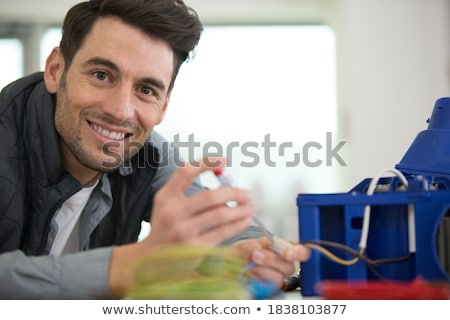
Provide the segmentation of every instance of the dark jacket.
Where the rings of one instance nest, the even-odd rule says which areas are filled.
[[[54,124],[55,97],[46,90],[42,73],[35,73],[8,85],[0,94],[0,253],[21,249],[28,255],[40,255],[44,253],[51,221],[56,211],[66,199],[81,189],[81,185],[64,168],[61,159],[58,137]],[[114,199],[108,213],[97,226],[90,236],[88,248],[94,248],[135,242],[139,236],[141,220],[148,220],[153,196],[150,185],[155,174],[158,161],[158,151],[148,143],[131,161],[130,165],[135,169],[125,176],[119,170],[107,175],[111,189],[111,198]],[[101,190],[101,184],[96,189]]]

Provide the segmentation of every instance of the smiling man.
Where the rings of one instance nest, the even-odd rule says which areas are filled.
[[[294,271],[293,262],[308,259],[309,251],[301,245],[291,246],[280,255],[270,251],[270,244],[260,231],[250,225],[255,210],[250,191],[230,187],[207,191],[198,184],[196,177],[202,172],[226,165],[224,159],[209,159],[177,168],[173,161],[175,150],[161,147],[165,141],[152,129],[163,120],[179,68],[189,57],[199,41],[202,26],[195,12],[179,0],[92,0],[75,5],[68,13],[64,21],[62,43],[49,54],[44,73],[36,73],[16,81],[1,91],[0,102],[0,299],[103,299],[124,297],[133,284],[133,263],[145,255],[178,244],[227,245],[234,247],[245,262],[255,262],[249,276],[273,280],[281,287],[283,278]],[[137,243],[142,221],[150,221],[152,228],[148,237]],[[231,201],[238,205],[231,207],[224,205]]]
[[[61,49],[55,48],[48,58],[45,79],[48,92],[56,94],[57,100],[55,115],[55,127],[60,136],[64,164],[69,173],[84,185],[88,185],[97,179],[99,172],[116,170],[125,160],[131,158],[146,142],[154,126],[162,121],[169,101],[172,76],[174,72],[174,54],[169,44],[164,41],[154,38],[114,17],[104,17],[96,22],[79,49],[74,56],[70,66],[65,65]],[[113,157],[118,154],[124,157]]]

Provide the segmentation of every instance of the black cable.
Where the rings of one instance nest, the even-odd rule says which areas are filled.
[[[364,255],[350,247],[339,243],[325,240],[310,240],[306,241],[299,242],[302,244],[308,246],[308,244],[312,244],[320,246],[326,246],[331,247],[352,255],[360,259],[366,263],[369,268],[378,278],[386,280],[375,268],[377,266],[388,264],[403,262],[411,259],[414,253],[410,253],[407,255],[402,257],[381,259],[373,260]]]

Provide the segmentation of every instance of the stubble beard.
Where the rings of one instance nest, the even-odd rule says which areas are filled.
[[[124,161],[124,157],[119,153],[109,151],[108,146],[104,145],[97,150],[103,157],[96,156],[94,152],[90,152],[83,144],[83,140],[81,136],[81,132],[76,128],[77,122],[72,118],[70,110],[72,104],[67,92],[67,88],[66,71],[64,71],[61,77],[61,81],[59,89],[56,95],[55,126],[60,138],[60,143],[64,144],[71,153],[80,164],[87,168],[98,172],[107,173],[116,170]],[[130,155],[126,155],[126,159],[130,157]]]

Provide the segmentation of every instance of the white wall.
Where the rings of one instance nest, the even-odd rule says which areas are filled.
[[[340,13],[336,22],[339,31],[340,113],[342,120],[342,135],[349,140],[349,166],[346,173],[348,177],[347,185],[352,186],[363,178],[375,175],[380,170],[386,167],[391,167],[399,162],[418,132],[426,128],[426,121],[430,115],[436,99],[449,95],[449,52],[450,28],[448,23],[450,13],[449,0],[346,0],[341,2]]]
[[[320,22],[330,24],[337,32],[340,139],[348,142],[342,153],[348,167],[336,168],[339,181],[336,190],[324,190],[324,192],[342,192],[350,189],[364,178],[373,176],[381,169],[394,166],[399,162],[419,131],[425,129],[435,101],[440,97],[449,95],[450,21],[450,0],[311,0],[219,1],[189,0],[206,22],[243,21],[287,22]]]

